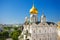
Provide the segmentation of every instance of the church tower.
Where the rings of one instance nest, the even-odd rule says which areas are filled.
[[[33,23],[38,21],[37,14],[38,14],[38,10],[35,8],[34,3],[32,7],[30,10],[30,22]]]
[[[41,18],[41,23],[45,23],[46,21],[46,16],[45,16],[43,11]]]

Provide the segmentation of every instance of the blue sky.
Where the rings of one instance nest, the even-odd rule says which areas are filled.
[[[33,0],[0,0],[0,24],[15,24],[24,23],[25,17],[28,16],[29,18],[30,14],[29,11],[31,8],[33,4]],[[34,4],[35,6],[38,10],[38,19],[40,22],[40,16],[42,15],[42,11],[44,11],[45,16],[46,14],[47,21],[56,22],[56,24],[59,20],[60,22],[60,0],[34,0]]]

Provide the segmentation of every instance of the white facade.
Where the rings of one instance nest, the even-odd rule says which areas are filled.
[[[48,25],[46,22],[45,24],[39,23],[38,25],[34,23],[29,26],[28,25],[26,26],[25,24],[24,29],[28,30],[28,31],[31,35],[30,34],[29,39],[27,35],[27,39],[32,40],[57,40],[57,27],[56,29],[57,26],[52,24]],[[25,27],[26,27],[26,28],[25,29]]]
[[[30,22],[32,23],[33,22],[37,22],[38,21],[37,14],[31,14],[30,17]]]

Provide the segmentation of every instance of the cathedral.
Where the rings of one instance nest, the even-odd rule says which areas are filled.
[[[26,17],[25,18],[25,23],[23,25],[24,28],[22,32],[23,38],[23,40],[57,40],[57,25],[53,22],[48,22],[46,21],[46,17],[43,12],[40,18],[40,21],[38,21],[38,16],[37,18],[38,14],[38,10],[34,7],[36,6],[33,5],[29,12],[30,12],[30,18]]]

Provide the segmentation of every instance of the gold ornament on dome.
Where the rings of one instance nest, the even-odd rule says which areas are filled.
[[[30,14],[38,14],[38,10],[34,7],[34,4],[30,10]]]

